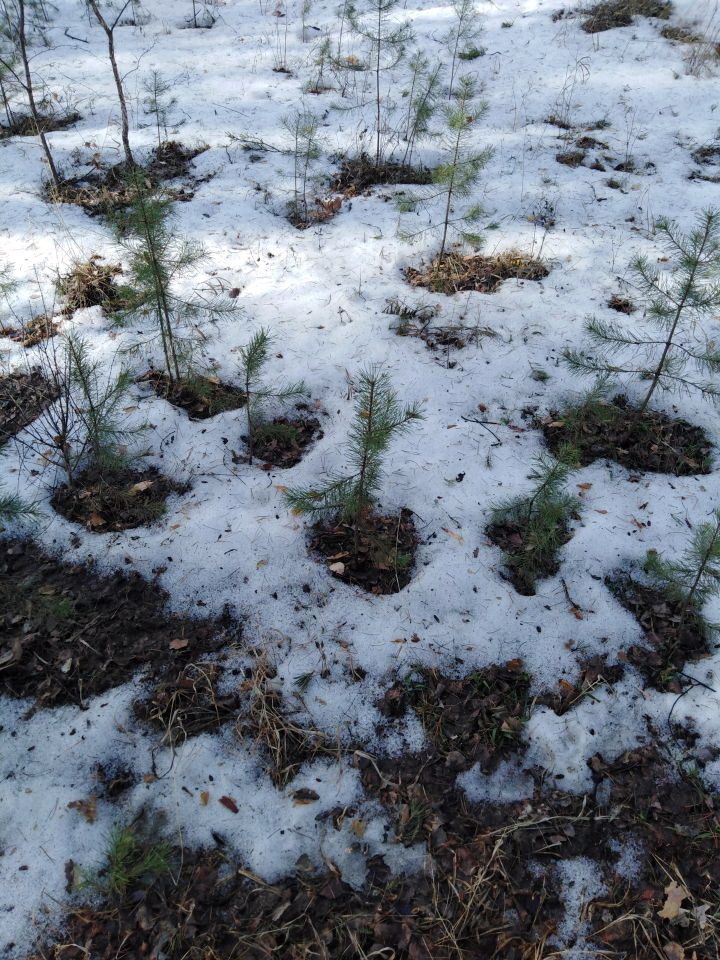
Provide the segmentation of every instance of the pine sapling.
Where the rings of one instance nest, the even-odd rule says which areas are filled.
[[[160,190],[150,190],[140,172],[134,170],[130,177],[134,200],[132,206],[117,217],[118,241],[127,253],[129,261],[127,275],[134,294],[129,311],[147,313],[154,321],[162,349],[166,376],[171,385],[183,380],[191,374],[193,353],[205,335],[196,322],[203,317],[213,320],[234,310],[234,300],[219,296],[183,298],[174,293],[174,284],[205,258],[205,252],[202,244],[177,236],[170,198]]]
[[[270,386],[263,382],[263,372],[269,358],[269,352],[273,339],[267,330],[261,328],[240,352],[242,378],[246,401],[248,462],[253,463],[254,443],[261,432],[267,437],[272,430],[274,425],[262,423],[262,407],[269,399],[285,400],[306,395],[306,387],[302,381],[290,384]]]
[[[28,503],[15,494],[10,494],[4,493],[0,489],[0,523],[24,522],[25,521],[38,519],[41,515],[39,508],[34,503]]]
[[[291,137],[294,166],[293,173],[293,198],[290,204],[290,220],[300,226],[309,224],[310,218],[308,199],[308,181],[312,163],[320,157],[320,142],[318,136],[319,118],[311,111],[301,108],[283,119],[283,124]]]
[[[162,74],[158,70],[154,70],[143,84],[147,95],[144,101],[144,105],[146,112],[153,116],[155,121],[158,148],[161,148],[163,143],[169,141],[168,130],[171,120],[171,113],[178,101],[174,96],[166,96],[173,88],[173,84],[163,78]]]
[[[679,615],[681,619],[688,613],[699,617],[699,612],[704,603],[720,590],[720,509],[715,511],[713,521],[698,526],[685,553],[677,560],[665,560],[654,550],[648,551],[645,568],[650,575],[661,583],[667,597],[679,605]]]
[[[459,59],[467,59],[467,51],[476,50],[475,43],[482,31],[481,18],[474,0],[453,0],[452,6],[455,17],[455,22],[445,38],[451,57],[448,99],[453,99],[455,78]]]
[[[579,507],[578,499],[565,491],[568,477],[577,466],[577,454],[571,447],[565,447],[559,453],[558,460],[541,453],[536,459],[529,477],[535,483],[529,494],[504,501],[492,509],[489,531],[498,542],[509,547],[507,565],[520,592],[534,592],[534,585],[539,576],[551,574],[556,570],[556,552],[568,539],[568,523]]]
[[[382,82],[383,71],[393,69],[404,57],[407,44],[412,40],[413,34],[410,24],[407,20],[397,24],[393,21],[393,13],[400,0],[368,0],[367,11],[360,15],[353,5],[348,8],[348,18],[353,30],[370,43],[371,49],[370,59],[373,65],[376,139],[374,164],[379,167],[382,157],[382,136],[385,125],[383,121],[383,107],[385,103],[385,93]]]
[[[474,104],[475,84],[471,77],[463,76],[458,81],[454,105],[445,107],[446,130],[443,137],[444,160],[433,169],[433,185],[420,195],[403,195],[399,201],[401,210],[408,211],[414,210],[419,206],[429,206],[439,199],[442,203],[442,219],[440,223],[440,244],[435,263],[440,268],[448,252],[448,243],[451,232],[457,235],[462,243],[467,243],[478,249],[482,244],[482,237],[468,227],[478,222],[484,212],[480,204],[474,204],[460,213],[455,212],[456,204],[474,193],[480,174],[492,155],[492,148],[476,151],[470,144],[473,132],[473,124],[484,115],[487,108],[484,103]],[[431,228],[426,228],[418,232],[424,233]],[[405,235],[410,238],[418,234]]]
[[[696,227],[689,233],[683,233],[675,222],[664,219],[655,224],[668,255],[669,268],[661,271],[644,256],[637,256],[630,265],[638,292],[646,298],[645,324],[639,330],[634,320],[632,330],[617,322],[591,318],[585,327],[596,348],[596,354],[591,355],[568,349],[563,356],[572,371],[596,373],[606,377],[635,377],[649,384],[638,407],[638,414],[643,414],[657,389],[695,391],[716,402],[720,402],[720,387],[712,377],[720,372],[720,350],[714,342],[703,336],[704,325],[715,316],[720,305],[720,211],[709,209],[699,216]]]
[[[348,474],[331,478],[319,487],[290,489],[283,494],[291,508],[300,513],[337,516],[351,523],[354,529],[356,554],[358,549],[360,531],[364,519],[372,509],[381,486],[383,462],[390,444],[394,438],[408,430],[413,423],[424,418],[420,408],[417,404],[402,406],[388,376],[376,364],[363,369],[358,379],[355,415],[347,444],[350,469]]]
[[[405,118],[403,135],[406,145],[402,163],[409,166],[412,162],[412,155],[418,141],[428,135],[430,122],[436,110],[439,95],[443,65],[437,62],[431,69],[429,59],[423,55],[421,51],[417,51],[409,60],[411,75],[410,87],[407,93],[407,108]]]

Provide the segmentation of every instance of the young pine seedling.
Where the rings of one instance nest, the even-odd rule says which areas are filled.
[[[394,68],[404,57],[407,44],[412,40],[412,30],[409,22],[405,21],[398,24],[393,20],[393,13],[400,0],[368,0],[366,13],[361,14],[351,5],[346,12],[353,31],[370,43],[370,61],[372,65],[374,84],[375,116],[375,165],[380,167],[383,151],[383,133],[386,126],[383,116],[386,105],[386,93],[383,83],[383,72]]]
[[[720,402],[720,387],[712,377],[720,372],[720,350],[716,344],[703,336],[705,324],[716,316],[720,304],[720,211],[711,209],[702,213],[691,233],[683,233],[675,222],[664,219],[657,222],[656,227],[667,253],[668,268],[661,271],[644,256],[636,256],[630,267],[637,289],[645,299],[645,319],[642,325],[634,320],[631,328],[617,322],[591,318],[585,327],[597,351],[594,356],[568,349],[563,356],[571,370],[582,373],[593,373],[608,378],[620,376],[635,378],[648,385],[636,412],[643,414],[656,390],[698,392],[715,402]]]
[[[296,226],[307,226],[310,222],[310,212],[308,200],[308,183],[311,166],[320,156],[320,141],[318,136],[319,118],[309,110],[299,109],[283,120],[283,125],[290,135],[294,165],[293,174],[293,198],[289,205],[289,218]]]
[[[27,503],[15,494],[11,494],[3,493],[0,488],[0,524],[21,521],[19,522],[38,519],[42,514],[35,504]]]
[[[141,838],[132,825],[114,827],[110,834],[105,862],[97,872],[83,872],[79,887],[84,888],[91,887],[101,891],[117,901],[122,901],[137,887],[149,888],[155,880],[169,872],[172,849],[169,843],[165,842],[152,843]]]
[[[90,469],[105,477],[127,465],[127,442],[137,430],[126,427],[122,407],[127,401],[127,394],[134,379],[126,369],[108,370],[101,361],[92,359],[86,342],[74,332],[43,342],[41,349],[40,366],[54,400],[14,441],[34,452],[42,450],[45,460],[62,471],[68,488],[74,488],[80,471]]]
[[[118,241],[128,255],[128,281],[134,292],[129,312],[138,312],[150,316],[158,332],[150,339],[160,339],[167,381],[172,385],[193,378],[192,357],[198,346],[207,337],[200,325],[203,320],[213,321],[234,311],[235,303],[232,299],[220,296],[183,298],[175,293],[175,283],[183,278],[205,258],[203,244],[177,236],[170,197],[158,190],[149,190],[141,172],[133,171],[129,178],[134,198],[133,205],[116,219]]]
[[[454,103],[444,109],[446,127],[442,141],[445,158],[433,171],[433,186],[421,196],[405,195],[400,200],[401,211],[413,211],[419,206],[429,206],[439,199],[442,203],[442,218],[440,222],[440,245],[435,263],[440,267],[448,251],[448,243],[451,233],[455,233],[462,243],[470,244],[477,249],[482,245],[482,237],[468,228],[483,216],[483,208],[478,204],[473,204],[460,213],[454,214],[458,202],[469,197],[474,193],[480,174],[492,155],[492,148],[477,151],[471,145],[473,126],[486,112],[487,104],[474,102],[476,90],[474,79],[464,75],[458,79]],[[431,227],[418,231],[424,233]]]
[[[665,595],[679,606],[679,615],[681,619],[687,615],[700,616],[699,612],[704,603],[720,590],[720,508],[714,512],[713,522],[703,523],[697,528],[685,553],[677,560],[665,560],[654,550],[648,551],[645,566],[647,573],[661,584]],[[708,624],[703,621],[703,626],[709,628]]]
[[[302,381],[286,385],[269,386],[263,382],[263,373],[269,357],[269,351],[272,344],[272,338],[266,330],[260,329],[240,352],[242,377],[246,400],[248,462],[253,463],[255,442],[270,439],[274,431],[278,434],[293,428],[286,425],[262,422],[262,409],[265,402],[271,399],[284,400],[307,395],[306,387]]]
[[[169,138],[168,129],[172,122],[171,114],[178,101],[174,96],[166,96],[173,88],[173,83],[164,79],[162,75],[158,70],[154,69],[143,84],[146,95],[143,105],[147,113],[154,117],[158,148],[162,147],[163,142],[167,142]]]
[[[448,47],[451,57],[448,99],[452,99],[454,92],[455,77],[459,59],[463,60],[472,59],[483,54],[481,49],[477,47],[476,42],[482,31],[481,18],[474,0],[453,0],[452,4],[455,21],[444,40]]]
[[[420,408],[417,404],[402,406],[388,376],[376,364],[363,369],[358,380],[355,414],[347,445],[350,471],[345,475],[330,478],[325,484],[311,488],[291,488],[283,494],[290,507],[298,513],[335,516],[351,523],[354,530],[354,547],[357,554],[360,532],[363,521],[372,509],[381,486],[383,461],[392,440],[410,428],[413,423],[424,418]]]
[[[542,453],[537,457],[529,478],[535,482],[529,494],[504,501],[493,508],[488,530],[492,538],[507,548],[507,565],[516,589],[525,595],[534,595],[536,579],[555,573],[557,568],[556,556],[559,549],[568,539],[568,523],[579,510],[579,500],[565,491],[569,474],[578,466],[575,451],[569,447],[563,447],[557,460]]]
[[[430,122],[435,113],[441,90],[442,64],[438,63],[431,67],[429,59],[417,50],[409,59],[410,75],[410,86],[407,92],[407,105],[402,134],[406,147],[402,159],[403,165],[411,165],[413,153],[418,141],[428,136]]]

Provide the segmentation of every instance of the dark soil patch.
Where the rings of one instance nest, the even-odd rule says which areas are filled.
[[[58,191],[50,185],[50,199],[56,202],[79,204],[90,216],[108,216],[117,211],[128,208],[133,203],[135,191],[128,179],[128,171],[124,162],[105,169],[100,169],[79,177],[63,181]],[[142,168],[149,188],[156,188],[166,181],[184,178],[189,182],[167,192],[175,201],[190,201],[194,195],[194,185],[202,181],[191,178],[191,164],[193,159],[208,148],[204,146],[197,148],[186,148],[173,140],[155,148],[149,160]]]
[[[585,159],[586,155],[583,151],[567,151],[556,154],[555,158],[557,162],[563,165],[575,168],[581,165]]]
[[[323,559],[332,575],[343,582],[360,586],[374,594],[393,594],[403,589],[410,582],[418,539],[412,517],[412,511],[403,508],[397,516],[370,514],[361,519],[357,538],[352,524],[344,521],[320,522],[313,527],[310,548]]]
[[[522,670],[522,661],[515,660],[501,667],[496,666],[475,671],[459,678],[448,677],[433,669],[416,669],[389,689],[378,704],[379,711],[390,717],[401,717],[409,707],[418,715],[433,746],[433,751],[450,769],[460,772],[479,762],[482,772],[490,773],[504,756],[521,748],[520,737],[530,711],[530,676]]]
[[[557,862],[584,855],[599,864],[611,889],[598,902],[581,904],[591,941],[605,957],[655,960],[674,957],[662,945],[678,944],[675,957],[716,960],[718,943],[712,922],[720,877],[715,838],[720,831],[719,797],[710,795],[690,776],[678,776],[655,744],[628,752],[611,762],[596,754],[590,762],[596,788],[587,796],[573,796],[537,780],[534,796],[516,803],[472,806],[452,782],[454,774],[443,765],[405,756],[379,766],[366,754],[356,756],[366,788],[409,823],[418,821],[417,838],[428,843],[430,863],[419,875],[393,878],[381,856],[369,858],[366,886],[353,891],[330,864],[314,876],[311,864],[299,861],[294,874],[269,885],[228,857],[225,838],[216,833],[217,849],[209,851],[174,850],[174,869],[134,884],[122,900],[69,908],[65,927],[32,960],[96,960],[162,956],[169,960],[198,956],[240,960],[322,958],[392,957],[399,960],[526,960],[559,954],[551,939],[565,913],[552,869]],[[352,806],[321,815],[331,829],[355,834],[360,849],[363,823]],[[616,868],[620,848],[635,843],[636,879],[624,879]],[[682,887],[678,915],[669,917],[663,912],[672,880]],[[701,929],[696,910],[704,904],[708,915]],[[428,811],[424,817],[417,813],[424,803]],[[158,833],[148,831],[147,846]]]
[[[382,161],[378,164],[365,153],[357,157],[342,159],[339,172],[331,180],[331,189],[347,196],[353,196],[366,193],[370,188],[377,185],[428,184],[432,182],[432,173],[429,169],[405,164],[394,161]]]
[[[0,446],[35,420],[52,401],[56,398],[57,394],[38,368],[34,368],[27,372],[16,372],[0,377]]]
[[[445,254],[442,258],[437,258],[425,269],[406,268],[405,277],[411,285],[425,287],[437,292],[451,294],[463,291],[473,291],[485,293],[495,292],[506,279],[539,281],[549,274],[549,270],[542,262],[515,251],[509,251],[505,253],[489,257],[478,255]]]
[[[651,17],[666,20],[670,17],[673,7],[672,3],[665,0],[609,0],[609,2],[601,2],[596,4],[587,11],[588,17],[582,24],[582,29],[589,34],[632,25],[636,16]]]
[[[138,783],[139,776],[121,762],[106,763],[98,765],[95,771],[96,787],[96,793],[105,799],[115,800]]]
[[[720,164],[720,144],[708,144],[698,148],[691,152],[691,156],[694,161],[700,164]]]
[[[253,432],[253,459],[259,462],[262,469],[269,470],[275,468],[285,469],[294,466],[301,461],[307,449],[324,435],[319,420],[314,417],[289,418],[282,416],[256,426]],[[308,409],[306,405],[300,404],[297,409]],[[248,437],[243,437],[246,443]]]
[[[0,125],[0,140],[8,139],[15,137],[37,136],[39,131],[45,133],[62,130],[73,125],[82,119],[80,114],[74,112],[64,115],[56,115],[40,116],[38,126],[31,115],[16,115],[12,123]]]
[[[574,128],[573,124],[567,120],[555,114],[552,114],[545,118],[545,123],[555,126],[562,130],[568,131]]]
[[[157,395],[187,412],[191,420],[204,420],[226,411],[238,409],[246,405],[246,393],[238,387],[212,378],[198,376],[183,381],[170,381],[166,374],[157,370],[152,370],[142,376],[140,381],[149,383]]]
[[[575,144],[577,148],[582,150],[599,149],[608,149],[608,144],[586,135],[579,138]]]
[[[88,261],[76,263],[70,271],[59,279],[58,290],[65,304],[64,313],[71,314],[77,310],[98,306],[110,313],[126,307],[128,303],[129,292],[118,286],[116,279],[124,273],[120,264],[106,264],[99,255],[92,255]]]
[[[703,37],[682,26],[668,25],[662,28],[660,32],[662,37],[671,41],[687,44],[703,43]]]
[[[495,523],[488,526],[485,531],[488,539],[505,553],[505,563],[507,570],[507,577],[518,593],[524,596],[535,596],[537,581],[556,574],[560,567],[557,557],[557,549],[573,537],[567,523],[557,527],[551,547],[547,546],[544,541],[539,543],[527,527],[515,523]]]
[[[583,467],[599,459],[612,460],[631,470],[659,472],[685,476],[710,473],[712,445],[702,429],[679,419],[673,419],[660,412],[648,410],[641,414],[622,396],[616,396],[612,402],[584,405],[561,413],[553,412],[539,423],[551,452],[555,452],[565,443],[569,443],[577,449]]]
[[[136,703],[135,710],[138,717],[162,732],[164,745],[174,746],[194,736],[215,731],[224,724],[237,719],[240,703],[237,693],[219,694],[217,688],[224,668],[214,662],[194,663],[185,666],[178,672],[173,670],[169,676],[158,683],[149,699]]]
[[[606,579],[606,584],[618,601],[635,617],[645,633],[646,645],[634,646],[627,651],[627,659],[638,669],[649,685],[660,690],[680,693],[688,684],[687,678],[683,679],[682,674],[685,663],[708,656],[717,645],[708,637],[708,629],[694,609],[683,611],[680,603],[670,600],[657,588],[639,582],[626,575],[617,574]]]
[[[613,294],[608,301],[607,306],[611,309],[624,314],[629,315],[635,311],[636,307],[632,301],[617,294]]]
[[[164,612],[167,596],[155,583],[147,582],[136,573],[99,576],[86,566],[59,562],[30,541],[0,540],[0,690],[9,696],[33,698],[36,708],[71,703],[83,705],[88,698],[129,681],[138,670],[146,666],[157,676],[172,666],[192,661],[239,637],[239,628],[228,620],[221,623],[184,618]]]
[[[153,466],[140,471],[125,469],[113,472],[91,469],[78,476],[72,489],[65,484],[57,489],[52,500],[53,507],[67,519],[81,524],[92,532],[105,533],[126,530],[150,524],[165,514],[167,498],[174,493],[181,494],[189,490],[189,485],[176,483],[163,475]]]

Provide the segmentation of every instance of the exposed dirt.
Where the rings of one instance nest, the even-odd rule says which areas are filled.
[[[164,515],[167,498],[174,493],[181,494],[187,492],[189,485],[177,483],[164,476],[154,466],[141,470],[125,469],[112,472],[91,469],[78,476],[73,487],[62,485],[56,491],[51,502],[54,508],[68,519],[81,524],[91,531],[97,533],[105,533],[130,529],[150,524]]]
[[[622,663],[608,665],[606,655],[596,655],[582,662],[578,678],[574,683],[561,677],[555,691],[545,693],[535,698],[535,703],[550,706],[558,716],[565,714],[587,696],[592,696],[594,691],[597,687],[607,685],[612,686],[620,681],[624,675],[625,669]]]
[[[597,3],[587,11],[587,18],[582,24],[582,29],[588,33],[595,33],[626,26],[631,26],[636,16],[651,17],[666,20],[670,17],[673,7],[672,3],[665,0],[608,0],[608,2]]]
[[[37,125],[32,115],[15,115],[12,123],[0,124],[0,140],[8,139],[14,137],[36,136],[40,132],[46,133],[65,129],[82,119],[80,114],[75,112],[63,115],[51,115],[41,116]]]
[[[636,308],[635,304],[629,299],[617,294],[613,294],[608,301],[607,305],[609,308],[621,313],[628,315],[632,314]]]
[[[631,647],[627,652],[627,660],[635,666],[650,686],[665,691],[680,692],[688,686],[688,678],[682,675],[686,663],[709,655],[718,646],[711,639],[705,626],[695,610],[691,609],[684,611],[680,603],[670,600],[657,588],[641,583],[624,574],[616,574],[606,579],[607,586],[622,605],[635,617],[645,633],[645,645]]]
[[[301,209],[291,203],[288,215],[288,220],[296,229],[304,230],[318,224],[330,221],[340,212],[342,205],[342,196],[324,198],[316,197],[303,208]]]
[[[573,537],[569,527],[565,524],[556,528],[556,534],[553,540],[553,549],[543,548],[526,528],[517,523],[496,523],[488,526],[485,531],[488,539],[506,553],[505,563],[507,570],[507,577],[519,594],[526,596],[535,596],[537,581],[556,574],[560,566],[556,550]]]
[[[301,461],[307,449],[324,435],[319,420],[314,417],[304,417],[290,418],[282,416],[256,426],[253,433],[253,459],[264,469],[269,470],[277,467],[283,469],[292,467]],[[298,404],[296,410],[309,410],[305,404]],[[242,438],[247,444],[247,436]],[[241,456],[235,460],[243,460]]]
[[[583,466],[603,458],[612,460],[631,470],[669,473],[680,476],[710,473],[712,445],[703,430],[680,419],[673,419],[658,411],[647,410],[641,415],[630,405],[625,397],[618,396],[611,402],[570,409],[563,413],[553,412],[539,423],[549,448],[554,452],[565,443],[571,443],[578,452]]]
[[[412,511],[403,508],[397,516],[368,514],[360,520],[357,534],[352,524],[344,521],[320,522],[312,528],[310,548],[323,559],[332,575],[343,582],[360,586],[373,594],[390,594],[399,592],[411,580],[415,550],[419,541],[412,518]]]
[[[127,177],[128,171],[124,162],[105,169],[101,168],[82,176],[63,181],[59,190],[50,187],[50,200],[80,205],[90,216],[108,216],[131,205],[134,199],[134,190]],[[208,147],[188,148],[174,141],[169,141],[154,150],[149,160],[142,168],[150,188],[156,187],[165,182],[184,178],[187,182],[168,191],[173,200],[188,201],[194,196],[194,185],[202,181],[192,178],[191,165],[194,158],[205,151]]]
[[[175,850],[173,868],[160,876],[140,878],[122,900],[69,908],[66,927],[32,960],[130,960],[141,955],[176,960],[192,956],[242,960],[374,957],[401,960],[537,960],[561,955],[551,940],[564,914],[555,864],[581,855],[597,862],[610,889],[599,901],[581,904],[589,942],[607,958],[717,960],[718,939],[714,920],[720,876],[715,838],[720,832],[719,797],[709,795],[692,775],[675,770],[656,745],[635,749],[608,763],[598,754],[589,761],[596,787],[590,795],[574,797],[537,779],[533,797],[516,803],[474,807],[449,781],[454,775],[443,763],[420,762],[416,755],[396,758],[381,777],[368,754],[356,757],[367,787],[395,812],[418,820],[417,838],[428,845],[430,864],[425,872],[393,879],[382,857],[369,858],[366,886],[356,891],[343,882],[331,862],[317,874],[309,863],[297,862],[295,875],[268,885],[225,854],[225,838],[216,833],[217,850]],[[323,815],[330,829],[350,831],[361,850],[364,822],[352,806]],[[621,874],[621,850],[628,845],[638,872],[631,881]],[[428,808],[424,818],[415,812],[424,801]]]
[[[246,393],[240,388],[213,378],[198,376],[182,381],[170,381],[166,374],[158,370],[152,370],[142,376],[139,381],[149,383],[157,395],[187,412],[191,420],[204,420],[226,411],[238,409],[246,405]]]
[[[559,163],[574,168],[580,166],[586,158],[586,154],[582,151],[567,151],[556,154],[555,160]]]
[[[16,372],[0,377],[0,446],[37,418],[43,411],[57,396],[52,387],[43,376],[39,368],[34,368],[26,372]]]
[[[691,157],[696,163],[703,164],[710,164],[715,165],[720,164],[720,144],[714,143],[710,143],[697,148],[691,152]]]
[[[339,172],[331,180],[331,189],[347,196],[353,196],[366,193],[370,188],[377,185],[428,184],[432,182],[432,173],[428,168],[417,167],[393,161],[381,161],[379,165],[365,153],[357,157],[342,159]]]
[[[440,758],[448,767],[458,772],[479,763],[484,772],[491,772],[503,756],[522,749],[520,737],[530,709],[529,690],[531,677],[523,671],[522,661],[514,660],[503,666],[495,666],[475,671],[459,678],[448,677],[433,669],[420,668],[410,671],[405,678],[388,689],[378,704],[380,712],[395,719],[411,709],[418,715],[432,744],[432,759]]]
[[[463,291],[473,291],[485,293],[493,293],[508,279],[539,281],[549,274],[549,269],[540,261],[516,251],[508,251],[504,253],[488,257],[481,255],[464,255],[453,253],[446,254],[441,258],[437,258],[427,267],[423,269],[407,268],[405,272],[406,279],[413,286],[425,287],[437,292],[451,294]]]
[[[160,675],[172,665],[185,664],[240,638],[240,627],[227,619],[223,622],[201,621],[165,613],[167,595],[154,583],[148,582],[134,572],[100,576],[84,564],[60,563],[30,541],[0,540],[0,689],[5,695],[32,698],[34,709],[68,703],[83,705],[88,698],[129,681],[138,670],[146,666],[154,675]]]

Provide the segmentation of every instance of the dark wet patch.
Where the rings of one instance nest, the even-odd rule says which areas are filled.
[[[246,394],[241,388],[214,378],[199,375],[182,380],[171,381],[164,372],[152,370],[142,376],[139,381],[149,383],[156,394],[175,406],[184,410],[191,420],[204,420],[224,412],[244,407],[246,403]]]
[[[229,621],[196,620],[169,614],[165,609],[167,595],[155,584],[142,579],[139,574],[118,572],[102,577],[86,565],[59,562],[30,541],[0,540],[0,691],[11,696],[31,698],[34,709],[69,703],[84,705],[89,698],[128,681],[144,667],[156,676],[163,673],[169,666],[187,663],[239,638],[239,626]]]
[[[426,168],[418,167],[390,160],[377,163],[365,153],[357,157],[342,159],[339,172],[331,180],[331,189],[347,196],[353,196],[366,193],[370,188],[377,185],[428,184],[432,182],[432,172]]]

